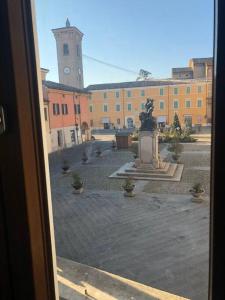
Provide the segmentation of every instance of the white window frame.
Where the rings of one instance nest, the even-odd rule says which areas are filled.
[[[164,100],[160,100],[159,103],[159,108],[160,110],[164,110],[165,108],[165,101]],[[160,107],[161,103],[163,104],[163,108]]]
[[[127,90],[127,96],[128,98],[132,97],[132,93],[131,90]]]
[[[190,99],[186,99],[185,102],[185,108],[190,108],[192,107],[192,101]],[[189,107],[187,106],[187,102],[190,102],[190,106]]]
[[[103,112],[109,112],[108,111],[108,104],[104,103],[106,104],[103,104]],[[105,107],[107,107],[107,110],[105,111]]]
[[[201,99],[197,99],[197,108],[202,108],[203,104],[203,100]],[[201,101],[201,106],[198,106],[199,101]]]
[[[116,112],[120,112],[121,110],[121,104],[120,103],[116,103],[115,106],[115,110]],[[117,106],[119,106],[119,110],[117,110]]]
[[[132,110],[132,104],[131,103],[127,103],[127,111],[133,111]],[[129,110],[128,106],[130,105],[131,107],[131,109]]]
[[[164,96],[164,88],[160,88],[159,90],[159,94],[160,96]],[[162,90],[162,94],[161,92]]]
[[[140,96],[143,97],[145,96],[145,90],[141,90],[140,92]]]
[[[173,95],[178,95],[179,93],[179,88],[177,87],[173,87]],[[175,90],[177,90],[177,93],[175,93]]]
[[[115,98],[120,98],[120,92],[119,91],[115,91]],[[117,95],[118,93],[118,97]]]
[[[187,86],[185,92],[186,96],[187,95],[191,94],[191,86]],[[190,92],[187,92],[188,89],[190,89]]]
[[[175,99],[173,101],[173,109],[178,109],[179,107],[179,100]],[[174,105],[176,101],[178,105],[177,106],[176,108]]]

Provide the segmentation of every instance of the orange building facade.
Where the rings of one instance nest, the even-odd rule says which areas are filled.
[[[49,81],[42,81],[44,102],[44,111],[48,144],[48,151],[51,152],[59,150],[64,148],[71,147],[76,144],[82,143],[90,138],[89,127],[90,121],[89,116],[88,97],[89,93],[84,90]]]
[[[141,81],[91,85],[87,88],[91,93],[88,98],[89,106],[90,124],[91,128],[99,129],[104,128],[128,128],[140,126],[139,113],[145,109],[146,98],[150,98],[154,99],[154,110],[153,114],[157,119],[158,124],[167,125],[172,125],[175,112],[178,114],[182,126],[189,124],[195,125],[200,124],[204,126],[211,124],[212,80],[202,79],[204,80],[165,80]]]

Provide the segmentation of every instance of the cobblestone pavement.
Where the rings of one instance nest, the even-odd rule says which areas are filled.
[[[198,182],[202,183],[202,184],[206,191],[206,196],[208,196],[210,192],[210,145],[194,143],[195,144],[184,144],[184,150],[181,156],[181,160],[180,162],[184,164],[184,169],[181,180],[180,182],[169,182],[151,181],[146,184],[143,191],[150,193],[160,193],[183,194],[188,194],[190,189],[192,185]]]
[[[193,183],[202,179],[208,195],[210,152],[210,145],[196,144],[186,144],[181,159],[185,169],[180,183],[168,182],[137,182],[136,197],[132,198],[124,198],[121,188],[122,180],[108,178],[119,166],[132,159],[132,153],[125,151],[117,151],[105,150],[100,158],[91,157],[89,164],[83,165],[78,161],[72,164],[72,171],[78,172],[85,181],[85,189],[83,194],[74,196],[71,185],[71,174],[63,175],[59,172],[51,173],[53,208],[55,228],[57,255],[111,272],[147,285],[195,300],[207,300],[208,270],[208,250],[209,202],[207,196],[205,202],[199,204],[191,202],[191,197],[188,191]]]

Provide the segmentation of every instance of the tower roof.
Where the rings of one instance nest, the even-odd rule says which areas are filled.
[[[66,27],[70,27],[70,22],[68,18],[67,17],[66,23]]]

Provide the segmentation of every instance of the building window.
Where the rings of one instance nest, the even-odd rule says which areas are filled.
[[[77,53],[78,58],[80,55],[80,46],[78,44],[76,47]]]
[[[71,142],[74,143],[75,143],[75,130],[70,130],[71,138]]]
[[[185,106],[186,108],[190,108],[191,106],[191,101],[190,100],[186,100],[185,102]]]
[[[69,48],[68,44],[63,44],[63,55],[65,56],[69,55]]]
[[[197,89],[198,93],[201,93],[202,91],[202,86],[198,86]]]
[[[104,112],[108,112],[108,105],[104,104],[103,106],[103,110]]]
[[[90,126],[93,127],[93,120],[90,120]]]
[[[116,91],[115,93],[115,97],[118,98],[119,98],[120,94],[119,91]]]
[[[141,90],[141,96],[145,96],[145,91],[143,90]]]
[[[131,91],[127,91],[127,97],[131,97]]]
[[[188,116],[184,116],[184,122],[186,127],[190,127],[191,129],[192,125],[192,116],[190,115],[186,115]]]
[[[74,104],[74,110],[75,114],[80,114],[81,113],[80,104]]]
[[[92,95],[89,95],[88,98],[90,100],[92,100]]]
[[[159,105],[160,109],[160,110],[164,110],[164,101],[160,101]]]
[[[118,117],[117,121],[117,125],[120,125],[120,119]]]
[[[191,87],[187,86],[189,87],[186,87],[186,94],[190,94],[191,90]]]
[[[120,110],[120,104],[116,104],[116,111],[119,112]]]
[[[68,108],[67,104],[62,104],[62,114],[64,115],[68,114]]]
[[[107,97],[107,93],[105,91],[103,95],[104,99],[108,98]]]
[[[44,107],[44,113],[45,121],[49,120],[48,119],[48,112],[46,107]]]
[[[200,108],[202,107],[202,101],[203,100],[199,99],[197,101],[197,107]]]
[[[60,108],[58,103],[53,103],[53,115],[59,115],[60,113]]]
[[[178,100],[174,100],[173,103],[173,108],[176,109],[179,107],[179,103]]]
[[[173,91],[175,96],[176,95],[178,94],[178,88],[176,86]]]
[[[141,103],[141,110],[145,110],[145,103]]]
[[[93,112],[93,106],[91,104],[89,107],[89,112]]]
[[[164,88],[160,88],[160,89],[159,93],[161,97],[162,96],[164,95]]]
[[[133,105],[129,104],[127,106],[128,111],[131,111],[132,110],[132,106]]]

